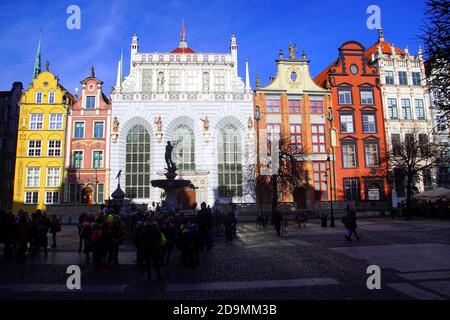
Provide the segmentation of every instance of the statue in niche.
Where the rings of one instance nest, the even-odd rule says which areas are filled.
[[[208,117],[203,118],[205,119],[200,119],[203,123],[203,127],[205,132],[209,131],[209,122]]]
[[[205,92],[209,92],[209,86],[210,88],[209,79],[209,74],[208,72],[204,72],[203,75],[203,91]]]
[[[162,132],[162,121],[160,116],[156,117],[154,122],[156,125],[157,130],[155,131],[160,132]]]
[[[117,117],[114,117],[113,124],[112,123],[112,128],[114,133],[118,133],[119,131],[119,124],[120,124]]]
[[[163,72],[159,72],[158,74],[157,81],[157,88],[158,92],[163,92],[164,90],[164,84],[165,80],[164,78],[164,74]]]
[[[249,116],[248,123],[248,129],[251,130],[253,129],[253,121],[252,116]]]

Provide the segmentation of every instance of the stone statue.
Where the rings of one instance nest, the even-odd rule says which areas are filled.
[[[248,129],[251,130],[253,129],[253,121],[252,116],[249,116],[248,123]]]
[[[118,133],[119,129],[119,122],[117,117],[114,117],[113,123],[112,125],[113,131],[114,133]]]
[[[157,88],[158,92],[163,92],[164,90],[164,82],[165,82],[164,78],[164,74],[163,72],[159,72],[158,74],[157,81]]]
[[[120,185],[120,181],[122,170],[123,169],[120,169],[116,177],[116,178],[118,181],[118,185]]]
[[[174,162],[172,160],[172,152],[174,147],[172,146],[170,141],[167,141],[166,149],[165,154],[165,160],[167,165],[167,169],[169,172],[173,172],[176,171],[176,166]]]
[[[209,122],[208,117],[203,118],[205,119],[199,119],[204,122],[203,123],[204,130],[206,133],[209,129]]]
[[[290,44],[289,47],[289,58],[293,60],[297,58],[295,56],[296,48],[296,44]]]
[[[206,72],[204,73],[203,74],[203,91],[208,92],[209,90],[209,74],[210,73]]]
[[[156,117],[154,123],[156,124],[157,130],[155,131],[159,132],[162,132],[162,121],[160,116]]]

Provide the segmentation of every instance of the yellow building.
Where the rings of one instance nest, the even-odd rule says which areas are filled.
[[[40,51],[38,48],[39,62],[36,56],[35,72],[33,80],[28,89],[23,93],[20,105],[20,111],[14,187],[14,204],[13,208],[15,213],[21,209],[31,213],[38,209],[45,210],[47,205],[60,203],[62,196],[63,168],[64,162],[67,108],[74,100],[73,96],[63,87],[59,83],[58,78],[48,70],[48,61],[44,72],[40,72]]]

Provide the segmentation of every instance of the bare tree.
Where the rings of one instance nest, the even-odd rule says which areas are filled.
[[[431,133],[421,133],[416,127],[405,135],[405,142],[393,142],[391,150],[387,150],[386,157],[383,161],[388,164],[388,177],[393,181],[401,181],[406,182],[406,211],[409,218],[414,189],[419,176],[427,176],[423,173],[430,169],[431,177],[439,166],[444,166],[449,164],[448,149],[446,145],[437,142],[435,136]]]
[[[425,43],[425,57],[429,64],[429,72],[427,84],[431,94],[434,107],[441,110],[448,120],[450,113],[450,35],[450,2],[447,0],[428,0],[426,3],[424,27],[422,29],[422,34],[418,37]]]

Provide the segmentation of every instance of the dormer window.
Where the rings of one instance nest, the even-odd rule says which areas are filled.
[[[95,96],[86,96],[86,104],[85,108],[88,109],[95,109]]]

